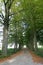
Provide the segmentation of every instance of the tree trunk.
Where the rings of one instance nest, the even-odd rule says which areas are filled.
[[[34,50],[37,51],[37,42],[36,33],[35,31],[33,40],[34,46]]]
[[[17,50],[17,43],[15,43],[14,48],[14,52],[18,51]]]
[[[17,43],[15,43],[14,49],[17,49]]]
[[[7,55],[7,51],[8,39],[8,28],[7,30],[6,26],[4,26],[3,31],[3,39],[2,50],[2,55],[6,56]]]
[[[29,48],[34,51],[34,47],[33,40],[33,32],[30,37]]]
[[[22,46],[19,42],[19,50],[23,49],[22,48]]]

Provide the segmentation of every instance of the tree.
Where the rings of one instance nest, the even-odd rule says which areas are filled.
[[[0,16],[2,18],[4,27],[3,30],[3,40],[2,49],[2,53],[5,57],[7,55],[7,51],[8,39],[8,32],[9,22],[10,18],[9,20],[10,12],[10,11],[13,1],[15,0],[3,0],[3,2],[0,2],[4,4],[4,8],[5,12],[4,10],[5,17],[2,12]]]
[[[22,45],[22,42],[24,44],[22,40],[25,40],[27,46],[28,45],[31,46],[31,49],[35,50],[36,51],[37,50],[37,33],[42,28],[43,29],[43,7],[42,6],[43,6],[43,1],[42,0],[40,1],[40,0],[38,0],[36,1],[36,0],[22,0],[20,1],[20,0],[16,0],[14,1],[14,0],[7,0],[5,1],[5,0],[2,1],[4,2],[5,15],[3,16],[3,13],[1,12],[0,16],[2,19],[1,19],[2,22],[1,23],[3,23],[4,26],[3,33],[5,34],[3,35],[3,46],[2,46],[3,47],[2,50],[3,50],[3,55],[6,55],[7,54],[7,43],[8,43],[8,28],[9,28],[9,25],[10,24],[9,21],[11,22],[10,20],[12,20],[12,23],[13,24],[12,27],[14,27],[15,30],[13,31],[14,32],[14,35],[11,36],[13,37],[13,41],[15,39],[16,45],[17,45],[17,42],[19,42],[20,46]],[[24,39],[23,39],[23,33],[25,32],[25,36]],[[25,23],[26,24],[25,26],[25,30],[23,26],[24,26],[23,24]],[[29,24],[28,26],[27,24]],[[26,26],[28,27],[26,28]],[[12,4],[12,3],[14,3]],[[12,13],[10,14],[10,13]],[[2,20],[3,19],[3,21]],[[21,31],[23,31],[21,32]],[[28,39],[30,39],[28,40]],[[12,16],[12,17],[11,17]],[[14,16],[14,17],[13,16]],[[4,22],[4,23],[3,22]],[[20,23],[21,22],[21,23]],[[27,44],[28,43],[28,44]]]

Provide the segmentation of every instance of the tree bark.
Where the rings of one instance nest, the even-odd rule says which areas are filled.
[[[17,50],[17,43],[15,43],[14,48],[14,52],[18,51]]]
[[[34,46],[34,50],[37,51],[37,43],[36,32],[34,32],[34,36],[33,40]]]
[[[3,39],[2,50],[2,55],[6,56],[7,55],[7,51],[8,39],[8,28],[7,30],[6,26],[4,26],[3,31]]]
[[[22,46],[19,42],[19,50],[23,49],[22,48]]]

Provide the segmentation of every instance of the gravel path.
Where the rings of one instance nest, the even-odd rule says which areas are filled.
[[[22,54],[12,59],[6,61],[2,63],[0,63],[0,65],[43,65],[43,64],[33,62],[32,57],[33,56],[29,55],[31,54],[26,51],[25,50]]]

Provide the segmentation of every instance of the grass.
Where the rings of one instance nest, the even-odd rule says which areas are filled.
[[[9,56],[15,53],[14,49],[8,49],[7,56]]]
[[[38,48],[38,50],[34,53],[41,57],[43,57],[43,48]]]
[[[12,49],[8,49],[7,56],[2,56],[2,50],[0,50],[0,57],[1,59],[9,56],[19,51],[18,49],[16,50]],[[43,57],[43,48],[38,48],[38,50],[34,53],[37,55],[41,57]]]
[[[2,56],[2,50],[0,50],[0,59],[7,57],[8,57],[13,54],[19,51],[17,48],[16,52],[14,49],[8,49],[7,56]]]

